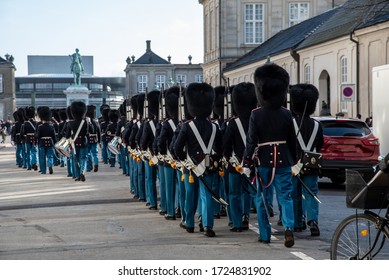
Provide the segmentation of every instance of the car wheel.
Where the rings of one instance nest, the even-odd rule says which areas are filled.
[[[345,181],[345,177],[331,177],[330,179],[333,184],[339,185],[344,183]]]

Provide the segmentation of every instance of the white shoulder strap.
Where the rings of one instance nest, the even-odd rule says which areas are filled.
[[[77,139],[78,136],[85,121],[84,119],[83,119],[80,124],[78,128],[74,137],[74,139]]]
[[[154,123],[151,119],[149,122],[153,135],[155,136],[156,132],[156,128]]]
[[[212,150],[213,143],[216,135],[216,125],[212,124],[212,132],[210,140],[208,144],[208,147],[206,147],[204,142],[198,130],[193,121],[190,121],[189,124],[200,146],[203,151],[204,154],[210,154]]]
[[[173,133],[176,129],[176,125],[175,125],[173,120],[171,119],[169,119],[168,122],[171,127],[173,131]]]
[[[236,123],[240,134],[245,147],[246,147],[246,133],[245,133],[240,119],[238,118],[236,118],[235,121]]]
[[[301,133],[299,133],[299,128],[295,119],[293,119],[294,127],[297,135],[297,139],[302,150],[312,151],[311,150],[312,146],[315,139],[316,135],[317,134],[319,125],[317,121],[314,121],[314,128],[311,135],[307,145],[305,145],[305,143],[302,137]],[[313,150],[316,151],[316,149]]]

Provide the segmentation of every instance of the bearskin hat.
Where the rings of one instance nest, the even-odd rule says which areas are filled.
[[[291,87],[289,91],[290,95],[291,109],[294,114],[302,116],[303,114],[306,116],[312,115],[315,112],[316,108],[317,101],[319,97],[319,93],[317,89],[314,85],[310,84],[296,84]]]
[[[186,89],[186,101],[188,108],[189,113],[194,117],[205,118],[211,115],[215,94],[214,89],[212,86],[206,83],[190,83]]]
[[[26,107],[25,111],[25,115],[27,119],[30,119],[35,117],[35,107],[33,106],[28,106],[30,107]]]
[[[236,114],[240,118],[249,118],[252,110],[257,107],[257,101],[255,91],[255,87],[253,83],[249,82],[243,82],[234,86],[232,93],[232,105]]]
[[[17,110],[19,121],[24,122],[25,118],[25,109],[23,108],[18,108]]]
[[[103,114],[103,110],[106,109],[110,109],[110,106],[107,104],[102,104],[100,107],[100,114],[102,115]]]
[[[132,118],[136,118],[138,113],[138,109],[137,102],[138,95],[133,95],[135,96],[132,96],[130,100],[130,104],[132,109]]]
[[[87,108],[86,116],[92,119],[95,119],[96,117],[96,106],[94,105],[88,105]]]
[[[59,109],[59,116],[61,121],[66,121],[67,119],[67,117],[66,108],[63,108]]]
[[[19,121],[19,115],[17,110],[13,112],[13,117],[15,122],[18,121]]]
[[[110,109],[106,107],[106,108],[103,109],[102,113],[102,117],[105,122],[109,122],[109,115]]]
[[[171,118],[176,119],[178,118],[178,100],[180,88],[177,86],[173,86],[166,90],[165,95],[165,102],[167,115]]]
[[[43,106],[38,108],[38,114],[39,118],[43,121],[47,121],[47,122],[51,120],[52,114],[52,112],[49,107],[45,106]]]
[[[141,94],[139,94],[137,98],[137,105],[138,113],[141,119],[143,117],[144,109],[144,104],[145,94],[143,93]]]
[[[160,91],[158,90],[153,90],[147,94],[148,106],[149,118],[158,118],[159,112],[159,99]]]
[[[115,109],[110,109],[108,114],[109,120],[109,121],[113,122],[117,122],[118,121],[120,116],[119,115],[119,111]]]
[[[68,106],[66,109],[67,119],[69,120],[73,120],[74,118],[72,114],[71,107],[72,106]]]
[[[71,105],[71,113],[74,119],[77,120],[81,120],[85,117],[87,109],[85,103],[81,101],[73,101]]]
[[[224,110],[224,106],[225,92],[226,88],[223,86],[218,86],[214,88],[215,92],[215,98],[213,106],[213,113],[215,118],[223,118]]]
[[[273,63],[268,63],[264,65],[257,68],[254,73],[254,79],[257,99],[261,106],[266,107],[272,108],[276,109],[282,107],[286,99],[286,96],[289,84],[289,75],[286,70],[279,66]]]
[[[119,110],[120,116],[126,116],[126,103],[127,103],[125,99],[122,104],[119,106]]]
[[[52,117],[58,122],[60,121],[59,110],[54,108],[52,110],[51,108]]]

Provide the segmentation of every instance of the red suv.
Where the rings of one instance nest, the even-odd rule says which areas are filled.
[[[366,123],[358,119],[354,119],[333,117],[315,117],[321,124],[323,129],[324,139],[324,145],[320,152],[323,154],[323,165],[321,169],[321,176],[330,178],[333,183],[338,184],[344,183],[345,179],[345,169],[351,169],[359,171],[367,182],[374,174],[374,170],[372,167],[378,163],[379,151],[379,140],[374,135]]]

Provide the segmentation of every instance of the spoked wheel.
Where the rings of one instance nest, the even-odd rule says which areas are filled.
[[[376,219],[370,215],[364,214],[355,214],[357,215],[352,215],[344,219],[337,228],[334,233],[331,244],[331,259],[336,260],[350,260],[371,259],[374,257],[374,252],[370,253],[366,256],[365,256],[372,247],[378,231],[376,227]],[[378,242],[377,247],[380,247],[380,242]]]

